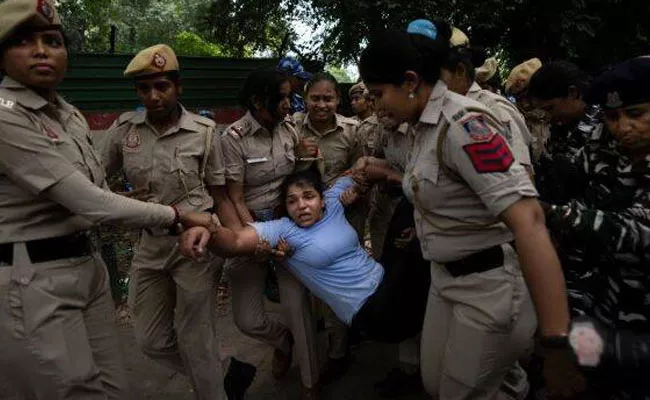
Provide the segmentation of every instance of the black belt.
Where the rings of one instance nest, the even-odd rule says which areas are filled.
[[[474,273],[479,273],[491,270],[503,266],[504,262],[504,254],[501,245],[497,245],[466,257],[460,260],[443,264],[452,277],[458,277],[468,275]]]
[[[77,258],[91,255],[92,251],[92,247],[89,239],[85,233],[75,233],[68,235],[59,237],[35,240],[25,242],[26,249],[32,264],[41,263],[68,258]],[[13,265],[13,255],[14,243],[0,244],[0,265],[6,264]]]

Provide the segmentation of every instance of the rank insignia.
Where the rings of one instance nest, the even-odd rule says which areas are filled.
[[[607,94],[607,98],[606,107],[609,108],[613,109],[621,107],[623,103],[622,103],[619,93],[615,91]]]
[[[153,56],[152,63],[155,67],[162,70],[165,66],[167,61],[166,60],[164,56],[163,56],[159,53],[155,53]]]
[[[515,160],[503,136],[496,134],[488,141],[473,143],[463,146],[463,148],[469,157],[475,169],[478,173],[496,173],[508,171]]]
[[[59,136],[54,129],[48,126],[43,126],[43,130],[47,137],[48,137],[54,141],[58,141],[60,138]]]

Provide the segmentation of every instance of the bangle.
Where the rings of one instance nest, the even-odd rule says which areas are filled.
[[[173,222],[169,228],[169,235],[174,236],[179,236],[182,231],[182,226],[180,220],[180,213],[177,207],[175,206],[171,206],[175,214]]]

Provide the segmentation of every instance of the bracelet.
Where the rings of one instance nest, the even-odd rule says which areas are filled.
[[[180,213],[177,207],[175,206],[171,206],[175,214],[173,222],[169,228],[169,235],[172,236],[177,236],[181,234],[182,230],[182,226],[180,220]]]

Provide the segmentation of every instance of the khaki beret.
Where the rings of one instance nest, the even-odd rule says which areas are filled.
[[[144,76],[179,70],[179,64],[175,53],[172,48],[164,44],[158,44],[140,51],[129,63],[124,72],[124,76]]]
[[[496,73],[498,68],[498,64],[496,58],[492,57],[486,59],[483,65],[475,69],[475,78],[477,82],[482,83],[486,82],[492,78]]]
[[[46,27],[59,28],[61,25],[61,21],[54,5],[53,0],[6,0],[0,3],[0,44],[8,38],[17,30],[24,26],[30,26],[38,28],[48,28]]]
[[[541,61],[537,58],[533,58],[524,62],[524,63],[517,65],[511,72],[507,79],[505,86],[506,93],[511,94],[516,94],[520,93],[528,87],[532,76],[542,65]]]
[[[367,95],[368,93],[367,89],[364,83],[363,82],[359,82],[351,87],[349,91],[349,95],[351,95],[354,93],[362,93],[363,95]]]
[[[468,46],[470,43],[470,41],[466,34],[459,29],[453,26],[452,31],[452,35],[450,39],[450,45],[453,47]]]

